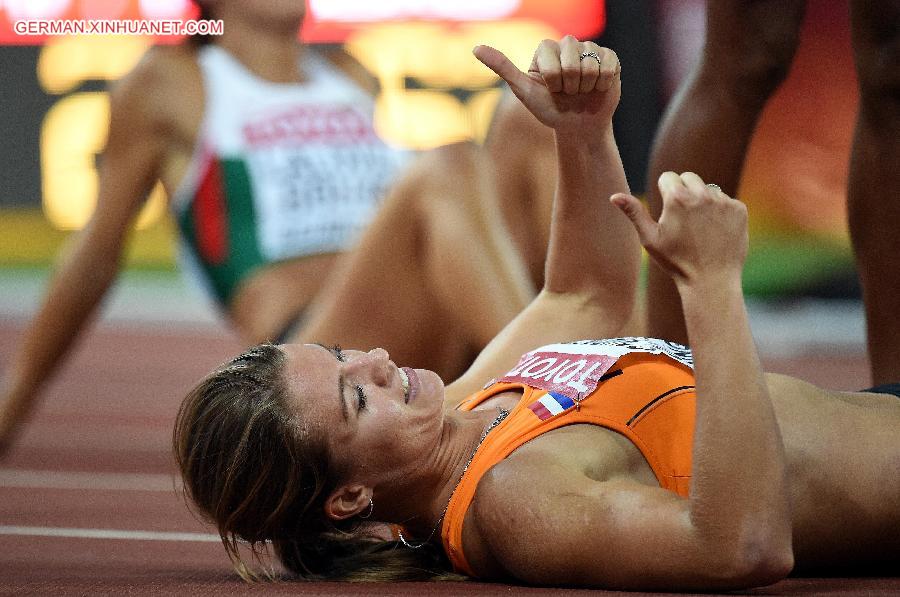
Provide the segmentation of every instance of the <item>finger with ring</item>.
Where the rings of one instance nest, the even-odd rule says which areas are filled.
[[[580,93],[588,93],[592,92],[601,76],[602,69],[599,57],[597,63],[597,67],[595,68],[592,61],[583,62],[583,59],[588,56],[598,56],[598,52],[590,51],[580,53],[581,71],[581,80],[579,90]]]
[[[598,53],[593,51],[583,52],[580,55],[580,60],[584,60],[585,58],[590,57],[594,58],[597,62],[598,68],[602,65],[602,61]]]

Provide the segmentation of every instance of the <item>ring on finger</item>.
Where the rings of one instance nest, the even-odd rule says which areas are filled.
[[[592,51],[588,52],[581,52],[579,61],[587,57],[591,57],[595,59],[598,63],[598,67],[602,67],[602,62],[600,57],[597,52]]]
[[[707,185],[706,183],[706,187],[713,191],[719,192],[723,192],[720,186],[716,184],[712,183],[708,183]]]

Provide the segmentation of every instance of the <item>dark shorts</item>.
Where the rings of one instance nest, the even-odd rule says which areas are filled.
[[[892,383],[888,384],[884,384],[865,389],[860,391],[871,393],[891,394],[900,398],[900,383]]]

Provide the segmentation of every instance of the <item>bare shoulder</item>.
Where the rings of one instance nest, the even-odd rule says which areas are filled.
[[[192,95],[202,95],[202,86],[199,68],[196,59],[196,50],[185,44],[174,46],[155,46],[149,49],[130,72],[111,86],[110,93],[113,116],[117,115],[136,121],[159,126],[167,124],[184,107],[193,106]]]
[[[616,486],[617,481],[598,481],[587,476],[564,455],[540,449],[514,455],[492,468],[480,481],[471,510],[471,537],[466,537],[464,527],[464,550],[476,572],[493,579],[512,578],[532,584],[575,584],[585,586],[604,586],[609,580],[604,573],[604,562],[594,554],[585,561],[579,556],[572,556],[572,546],[579,545],[582,556],[586,553],[596,554],[598,549],[612,538],[605,532],[612,528],[607,514],[615,510],[608,499],[610,487]]]
[[[150,48],[143,56],[135,67],[123,80],[142,85],[174,85],[184,82],[184,78],[193,75],[199,76],[199,69],[197,65],[197,50],[188,44],[181,44],[177,45],[157,45]]]
[[[565,495],[585,495],[591,482],[551,455],[535,452],[527,460],[512,458],[497,464],[480,481],[471,509],[470,529],[464,529],[464,549],[471,565],[481,576],[494,579],[513,578],[531,583],[540,584],[557,582],[558,568],[549,554],[562,548],[568,541],[568,523],[559,517],[558,510],[565,507]]]
[[[123,218],[137,208],[156,180],[161,178],[170,191],[175,188],[173,181],[177,179],[171,166],[176,161],[187,163],[181,156],[190,154],[203,112],[203,90],[195,49],[183,46],[157,46],[150,48],[130,72],[111,86],[109,131],[103,155],[99,204],[127,207],[129,211],[115,211]]]

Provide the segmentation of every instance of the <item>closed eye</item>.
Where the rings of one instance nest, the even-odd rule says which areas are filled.
[[[348,421],[348,401],[345,396],[345,382],[343,374],[338,374],[337,395],[339,400],[344,421]],[[335,359],[341,362],[345,362],[345,356],[339,345],[335,345],[330,347],[319,343],[314,343],[324,349],[333,355]],[[362,409],[358,406],[358,410]]]
[[[360,385],[356,385],[355,387],[358,403],[358,407],[357,412],[362,411],[366,406],[367,402],[367,398],[365,393],[363,389]]]

